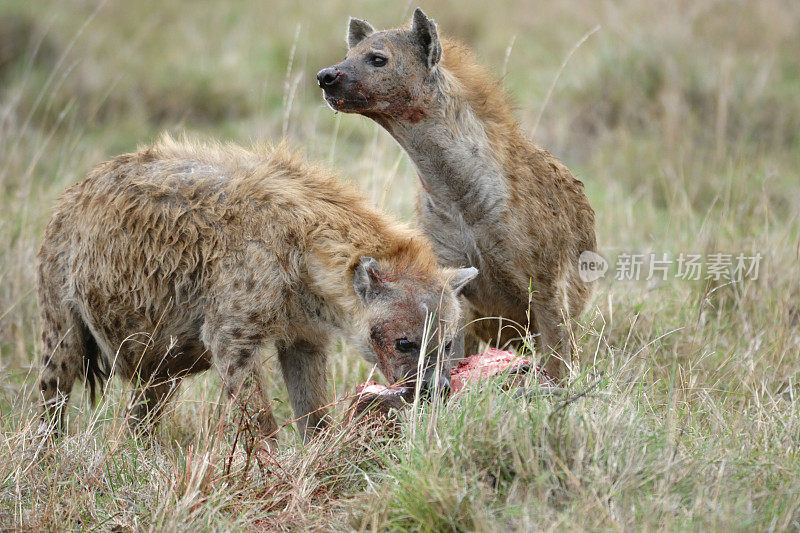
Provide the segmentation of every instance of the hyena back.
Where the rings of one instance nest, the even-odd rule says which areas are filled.
[[[277,431],[257,355],[264,344],[274,343],[299,430],[305,440],[323,423],[327,401],[327,348],[333,336],[348,335],[365,358],[376,363],[388,380],[417,379],[417,358],[424,356],[422,387],[436,387],[447,370],[434,371],[434,357],[441,359],[442,351],[429,349],[432,345],[452,346],[460,313],[457,291],[478,272],[473,269],[443,269],[437,266],[428,239],[372,209],[356,189],[333,178],[326,170],[304,163],[284,149],[226,147],[179,143],[165,137],[157,144],[97,165],[85,180],[65,191],[47,228],[38,258],[37,279],[42,335],[42,367],[40,385],[45,414],[59,419],[76,378],[83,377],[94,391],[111,371],[133,384],[131,421],[154,423],[184,377],[216,366],[230,396],[257,412],[258,433],[271,437]],[[444,367],[456,354],[446,354]]]
[[[417,168],[421,185],[418,204],[421,225],[433,243],[442,265],[476,265],[481,274],[463,290],[473,317],[473,341],[504,342],[518,335],[518,326],[498,333],[498,322],[486,319],[494,316],[538,332],[538,344],[546,351],[553,351],[545,367],[554,376],[563,377],[574,350],[569,323],[586,308],[594,285],[581,280],[578,269],[580,253],[596,249],[594,213],[583,190],[583,186],[559,160],[527,139],[515,119],[503,88],[476,62],[471,52],[459,42],[439,38],[435,23],[417,8],[409,27],[376,32],[367,22],[351,18],[347,35],[348,51],[345,60],[318,73],[318,81],[332,110],[362,114],[383,126],[407,152]]]

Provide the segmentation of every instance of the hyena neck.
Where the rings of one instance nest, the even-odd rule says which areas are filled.
[[[355,231],[347,231],[341,227],[318,227],[316,232],[312,235],[313,251],[309,254],[307,266],[311,286],[319,297],[332,305],[339,325],[358,324],[363,308],[353,288],[354,272],[362,257],[372,257],[378,261],[383,271],[390,276],[411,275],[420,279],[433,278],[438,274],[436,257],[430,242],[419,230],[411,229],[376,211],[364,209],[359,214],[360,227]]]
[[[508,182],[503,168],[499,161],[501,157],[497,143],[492,140],[485,122],[475,112],[466,99],[440,90],[424,117],[398,118],[385,118],[379,121],[404,149],[415,164],[423,190],[423,201],[427,201],[442,209],[456,210],[468,225],[493,222],[502,211],[508,197]]]

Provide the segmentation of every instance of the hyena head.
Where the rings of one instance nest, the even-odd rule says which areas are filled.
[[[453,363],[464,356],[464,336],[459,327],[461,311],[457,294],[478,272],[476,268],[447,269],[438,270],[434,278],[409,271],[398,271],[382,267],[374,258],[362,257],[355,271],[353,285],[364,307],[366,320],[359,340],[364,358],[376,364],[388,381],[415,388],[419,375],[421,389],[429,392],[438,389],[448,389],[450,372]]]
[[[418,8],[414,13],[410,27],[376,32],[367,21],[350,18],[347,36],[348,51],[344,60],[319,72],[317,78],[325,99],[333,110],[363,114],[379,121],[382,116],[416,122],[423,118],[437,92],[434,73],[441,58],[442,50],[435,23]]]

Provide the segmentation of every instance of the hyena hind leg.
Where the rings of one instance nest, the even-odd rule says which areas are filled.
[[[95,387],[102,386],[103,373],[100,369],[101,354],[98,346],[90,331],[76,311],[72,309],[63,309],[55,310],[44,306],[41,311],[42,331],[42,366],[38,384],[41,398],[41,413],[48,430],[57,434],[64,428],[64,410],[69,398],[74,382],[78,377],[83,376],[90,386],[90,396],[94,401]]]

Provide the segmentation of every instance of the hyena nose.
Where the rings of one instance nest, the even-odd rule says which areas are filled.
[[[324,89],[331,87],[336,84],[343,75],[340,71],[332,67],[328,67],[318,72],[317,77],[319,86]]]

